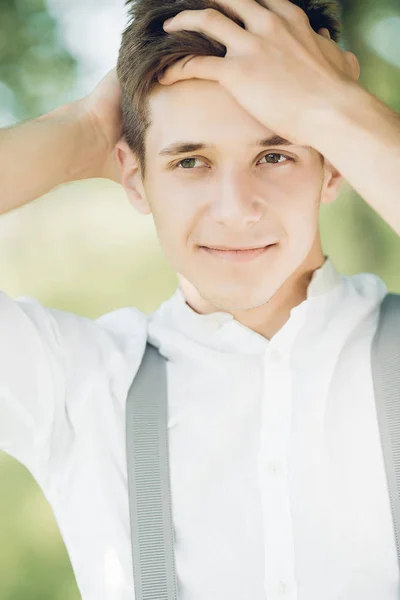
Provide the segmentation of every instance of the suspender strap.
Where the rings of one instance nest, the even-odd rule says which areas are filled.
[[[174,542],[169,471],[169,453],[167,433],[168,414],[167,397],[166,362],[155,347],[147,343],[142,363],[129,391],[126,408],[126,440],[132,550],[135,592],[134,600],[177,600],[177,588],[175,568]]]
[[[387,294],[382,303],[379,324],[372,343],[372,372],[374,384],[375,398],[387,479],[395,534],[395,538],[400,569],[400,295]]]

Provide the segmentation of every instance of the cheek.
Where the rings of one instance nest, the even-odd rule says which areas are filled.
[[[319,217],[320,195],[314,188],[308,194],[299,196],[298,191],[290,197],[286,196],[286,200],[281,203],[279,210],[279,218],[288,238],[292,240],[292,242],[307,243],[307,240],[313,238],[319,225]]]
[[[160,200],[152,203],[152,213],[159,240],[164,252],[170,256],[182,251],[186,246],[195,226],[195,214],[191,209],[190,196],[186,194],[185,198],[181,198],[176,195],[171,195],[170,190],[168,196],[164,194]]]

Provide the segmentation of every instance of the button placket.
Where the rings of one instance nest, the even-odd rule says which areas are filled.
[[[292,394],[291,375],[288,361],[282,351],[272,346],[266,358],[264,392],[262,406],[259,469],[259,481],[263,511],[263,522],[265,546],[265,592],[272,597],[284,597],[289,600],[297,600],[297,591],[295,583],[294,544],[286,460],[289,453]]]

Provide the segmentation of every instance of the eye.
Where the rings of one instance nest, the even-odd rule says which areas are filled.
[[[179,166],[192,161],[201,160],[195,157],[190,157],[182,160],[171,167],[174,169],[181,168],[181,170],[197,170],[197,169],[181,167]],[[294,159],[285,155],[278,153],[269,153],[265,155],[261,158],[272,157],[278,157],[287,159],[284,162],[286,162],[291,161],[292,163]],[[279,162],[268,162],[265,164],[282,164],[283,162],[283,161]]]
[[[284,161],[287,162],[293,160],[293,159],[285,155],[278,153],[269,153],[265,155],[261,158],[270,157],[279,157],[287,159]],[[269,164],[281,164],[283,163],[274,162],[272,163],[266,163]]]
[[[191,158],[186,158],[182,160],[174,165],[174,168],[178,168],[181,164],[186,163],[190,161],[193,161],[200,160],[200,159],[193,157],[189,157]],[[183,170],[193,170],[192,168],[186,169],[187,168],[183,168]]]

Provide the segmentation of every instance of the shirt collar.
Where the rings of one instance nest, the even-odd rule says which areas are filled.
[[[325,262],[321,267],[315,270],[307,289],[307,298],[291,310],[289,319],[270,341],[259,334],[241,324],[229,313],[218,311],[208,314],[200,314],[195,311],[187,304],[182,290],[179,286],[173,295],[166,301],[151,315],[150,319],[165,327],[214,349],[229,352],[240,350],[241,353],[257,353],[265,349],[270,343],[284,354],[289,352],[293,340],[305,320],[307,309],[312,302],[314,311],[318,304],[325,306],[325,300],[331,292],[337,288],[343,277],[337,270],[329,257],[325,255]]]
[[[314,271],[312,278],[307,289],[307,298],[310,298],[326,294],[335,288],[341,282],[342,276],[337,270],[329,256],[325,256],[325,261],[322,266]]]

